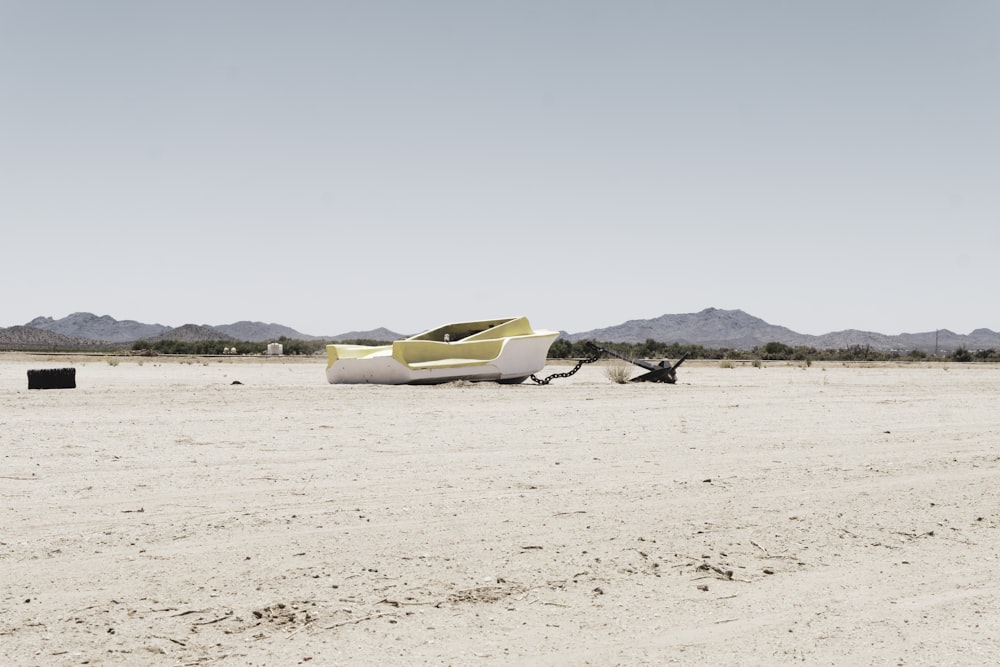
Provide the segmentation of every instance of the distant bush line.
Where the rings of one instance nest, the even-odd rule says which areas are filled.
[[[947,360],[959,362],[985,361],[1000,362],[1000,352],[994,349],[970,351],[963,347],[941,356],[935,357],[921,350],[912,350],[908,352],[875,350],[866,345],[839,349],[819,349],[807,346],[791,346],[778,342],[772,342],[746,350],[723,348],[708,348],[700,345],[670,344],[648,339],[642,343],[603,343],[594,341],[597,345],[633,358],[646,359],[676,359],[686,354],[688,359],[748,361],[773,360],[813,362],[832,361],[902,361]],[[570,342],[564,339],[557,339],[550,348],[548,358],[584,358],[592,355],[586,341]]]
[[[600,346],[636,359],[676,359],[686,354],[689,359],[748,361],[787,361],[816,362],[851,361],[909,361],[1000,362],[1000,352],[994,349],[970,351],[963,347],[934,356],[922,350],[900,351],[879,351],[867,346],[856,346],[838,349],[819,349],[807,346],[791,346],[778,342],[772,342],[746,350],[660,342],[648,338],[644,343],[630,343],[594,342]],[[267,342],[215,340],[189,342],[176,340],[139,341],[130,344],[132,353],[175,355],[223,355],[227,349],[235,349],[237,355],[265,355],[268,342],[280,342],[285,356],[307,356],[322,353],[331,341],[321,340],[303,340],[281,337]],[[578,359],[593,356],[585,341],[572,342],[560,338],[553,343],[548,354],[549,359]],[[57,346],[17,345],[4,348],[13,349],[58,352],[83,351],[83,347],[61,349]],[[367,339],[353,339],[335,342],[362,345],[385,345],[392,342]],[[111,347],[103,346],[85,348],[91,351],[115,352]]]
[[[282,344],[284,356],[312,355],[324,351],[329,341],[319,340],[303,340],[281,337],[275,340],[264,342],[221,340],[210,340],[189,342],[169,339],[153,341],[137,341],[130,346],[133,352],[150,352],[158,354],[195,355],[222,355],[227,350],[234,350],[237,355],[264,355],[268,344],[276,342]],[[387,344],[377,341],[362,339],[339,341],[338,342],[350,344],[371,345]]]

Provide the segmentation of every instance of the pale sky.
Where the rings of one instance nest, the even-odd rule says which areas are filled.
[[[960,333],[1000,324],[1000,1],[975,1],[504,1],[0,0],[0,327],[81,311],[172,326],[252,320],[280,323],[317,336],[381,327],[408,334],[456,320],[528,315],[535,327],[575,332],[709,307],[736,308],[807,335],[852,328],[891,334],[947,328]]]

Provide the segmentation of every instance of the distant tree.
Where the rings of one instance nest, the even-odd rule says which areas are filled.
[[[790,346],[779,342],[769,342],[763,346],[762,358],[768,360],[787,360],[791,358],[794,351]]]
[[[572,343],[562,338],[557,338],[552,344],[549,349],[548,357],[554,359],[563,359],[571,357]]]
[[[968,362],[972,361],[972,354],[963,346],[959,346],[950,356],[951,360],[958,362]]]

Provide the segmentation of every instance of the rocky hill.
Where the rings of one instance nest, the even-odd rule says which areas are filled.
[[[383,327],[368,331],[354,331],[338,335],[330,338],[330,340],[338,341],[351,340],[382,341],[390,341],[399,340],[408,336],[396,333]]]
[[[740,310],[724,310],[709,308],[697,313],[666,315],[646,320],[631,320],[619,325],[568,335],[570,341],[589,339],[610,342],[625,342],[636,343],[651,339],[667,343],[696,344],[707,347],[747,349],[766,342],[777,341],[792,345],[807,344],[803,342],[807,337],[783,327],[771,325]]]
[[[306,340],[316,339],[320,337],[303,334],[289,327],[278,324],[247,321],[240,321],[232,324],[212,326],[214,329],[237,340],[256,342],[266,342],[275,341],[282,337],[291,339]]]
[[[0,350],[28,350],[35,349],[39,350],[62,349],[85,349],[99,346],[101,342],[68,336],[57,333],[27,326],[14,326],[7,328],[0,328]]]
[[[223,341],[238,340],[228,335],[216,328],[206,325],[185,324],[185,325],[167,330],[157,336],[144,339],[145,341],[154,342],[161,340],[173,340],[191,343],[195,342],[219,340]]]
[[[25,326],[76,338],[116,342],[128,342],[157,336],[171,328],[160,324],[145,324],[132,320],[119,321],[107,315],[100,316],[87,312],[78,312],[57,320],[50,317],[37,317],[29,322]]]

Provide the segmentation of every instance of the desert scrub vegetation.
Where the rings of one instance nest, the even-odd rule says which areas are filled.
[[[629,382],[632,370],[631,364],[620,360],[615,360],[605,367],[605,374],[608,379],[615,383],[622,384]]]
[[[923,350],[916,349],[908,351],[880,351],[864,345],[859,345],[837,349],[820,349],[809,346],[793,346],[778,342],[772,342],[749,349],[711,348],[693,344],[665,343],[649,339],[641,343],[620,343],[583,340],[572,342],[559,338],[550,347],[548,356],[552,359],[588,358],[593,353],[587,346],[588,341],[631,358],[646,359],[676,359],[686,354],[689,360],[729,360],[734,362],[773,361],[788,361],[803,362],[808,366],[815,362],[876,361],[913,361],[1000,362],[1000,352],[994,349],[970,351],[963,347],[934,356]]]
[[[263,342],[223,340],[183,341],[171,339],[151,341],[135,341],[131,347],[132,352],[150,355],[162,354],[185,355],[223,355],[227,349],[238,350],[238,355],[265,355],[268,342],[282,343],[283,349],[283,356],[314,355],[325,351],[326,345],[333,341],[321,340],[300,340],[280,337],[276,340]],[[392,343],[390,341],[380,341],[365,339],[350,339],[336,342],[361,345],[380,345]]]
[[[583,340],[572,342],[559,338],[550,346],[548,359],[583,359],[592,356],[593,351],[587,347],[588,341],[635,359],[677,359],[684,355],[691,360],[729,360],[733,362],[772,361],[788,361],[803,362],[808,366],[814,362],[822,363],[852,361],[857,362],[901,361],[952,362],[983,362],[1000,363],[1000,351],[992,348],[972,350],[961,347],[934,355],[929,350],[892,351],[878,350],[862,345],[836,349],[820,349],[809,346],[793,346],[778,342],[771,342],[749,349],[711,348],[695,344],[669,343],[648,339],[641,343],[620,343]],[[191,341],[169,340],[141,341],[112,346],[104,344],[65,346],[27,344],[4,344],[1,349],[59,353],[78,352],[113,354],[127,354],[131,356],[181,355],[222,355],[226,348],[237,348],[240,355],[262,355],[266,353],[267,342],[223,340]],[[363,339],[341,340],[302,340],[280,337],[273,341],[283,344],[283,356],[318,355],[323,353],[327,344],[334,342],[363,345],[385,345],[392,341]]]

